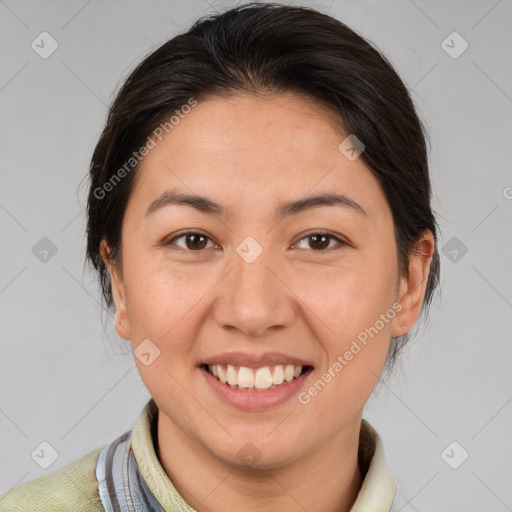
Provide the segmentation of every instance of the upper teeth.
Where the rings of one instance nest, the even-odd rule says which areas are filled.
[[[274,367],[265,366],[260,368],[255,368],[241,367],[230,365],[213,364],[208,366],[210,372],[222,382],[231,385],[229,386],[249,389],[253,388],[260,389],[267,389],[274,385],[278,385],[283,383],[283,381],[291,382],[294,378],[299,377],[302,371],[302,366],[286,365],[277,365]]]

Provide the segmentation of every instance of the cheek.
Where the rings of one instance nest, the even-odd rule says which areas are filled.
[[[328,410],[336,411],[343,410],[349,414],[355,413],[365,403],[374,387],[382,370],[390,345],[392,322],[395,312],[393,308],[395,282],[397,277],[392,251],[385,254],[374,251],[366,251],[346,258],[342,266],[329,268],[321,272],[305,274],[301,281],[301,289],[308,299],[304,301],[321,321],[316,320],[316,325],[327,325],[329,329],[321,327],[317,334],[326,355],[326,367],[321,369],[324,375],[319,375],[320,381],[311,392],[318,393],[318,400],[315,407],[324,414]]]
[[[184,273],[141,258],[139,260],[133,259],[131,264],[130,285],[127,292],[130,325],[132,329],[133,348],[137,356],[137,345],[148,338],[159,349],[158,356],[148,366],[135,356],[137,368],[146,387],[159,404],[170,400],[174,403],[183,403],[184,397],[181,383],[191,381],[197,364],[194,354],[195,341],[202,323],[201,299],[212,286],[206,275],[204,280],[196,273]]]
[[[338,342],[348,342],[365,329],[373,325],[393,304],[395,287],[397,275],[393,265],[393,258],[388,258],[387,262],[361,253],[355,253],[338,264],[323,268],[311,269],[307,272],[298,272],[293,276],[294,282],[293,289],[297,296],[301,298],[306,307],[305,311],[310,310],[328,327],[326,331],[328,338]],[[391,329],[390,325],[386,324],[386,329]]]
[[[196,268],[187,268],[183,266],[176,268],[165,262],[161,258],[134,251],[127,259],[125,281],[127,300],[130,318],[130,325],[140,334],[146,337],[153,336],[158,339],[168,337],[171,331],[178,331],[182,328],[180,324],[185,323],[188,317],[194,317],[194,306],[209,289],[208,276],[199,275]]]
[[[306,285],[311,289],[315,287],[318,293],[315,312],[330,329],[321,329],[326,335],[319,339],[326,356],[326,362],[306,392],[305,400],[310,400],[315,414],[331,418],[328,422],[335,432],[341,422],[358,413],[367,401],[378,380],[383,368],[390,347],[392,322],[395,312],[392,307],[393,297],[388,282],[390,278],[375,276],[367,285],[363,285],[365,280],[355,272],[351,277],[346,274],[337,280],[332,278],[320,283]],[[324,291],[323,300],[320,291]]]

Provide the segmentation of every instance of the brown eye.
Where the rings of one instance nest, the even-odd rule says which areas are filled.
[[[325,235],[313,235],[308,237],[313,243],[314,244],[310,244],[313,249],[326,249],[329,245],[329,243],[330,237]]]
[[[195,249],[204,249],[206,245],[207,238],[202,235],[198,234],[190,234],[185,236],[186,244],[187,248],[194,250]]]
[[[314,232],[299,240],[299,245],[302,241],[307,240],[308,242],[308,248],[312,249],[313,251],[320,252],[333,247],[330,243],[334,240],[341,246],[348,245],[340,239],[329,233]]]
[[[187,250],[194,252],[198,252],[206,248],[208,241],[212,241],[208,237],[200,233],[192,232],[188,233],[184,233],[180,235],[175,237],[164,243],[165,247],[166,246],[176,245],[182,249]],[[180,240],[184,240],[184,244],[176,243]]]

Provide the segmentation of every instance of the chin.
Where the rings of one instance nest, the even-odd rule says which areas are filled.
[[[222,450],[218,450],[218,445],[210,449],[211,453],[225,464],[236,467],[240,469],[253,470],[267,470],[274,469],[285,466],[301,456],[297,451],[297,444],[288,438],[286,443],[281,442],[277,438],[270,442],[267,438],[266,442],[261,439],[247,437],[246,439],[240,439],[231,443]]]

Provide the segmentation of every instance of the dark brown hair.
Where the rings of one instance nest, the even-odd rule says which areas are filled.
[[[360,157],[379,180],[390,206],[393,216],[400,274],[408,275],[408,258],[416,251],[419,234],[428,227],[437,243],[436,221],[431,206],[431,192],[426,145],[428,134],[418,116],[406,87],[389,62],[372,43],[364,39],[340,21],[310,8],[267,3],[251,3],[199,20],[186,32],[170,39],[150,54],[136,67],[123,84],[110,108],[106,124],[92,156],[87,211],[87,259],[98,273],[106,308],[112,307],[113,299],[109,274],[99,252],[100,241],[105,238],[111,250],[110,259],[121,268],[121,228],[125,210],[133,186],[138,162],[131,161],[132,168],[126,166],[133,154],[143,146],[154,130],[193,98],[198,101],[207,96],[224,96],[241,92],[253,94],[296,92],[328,107],[336,116],[343,131],[356,136],[366,147]],[[422,309],[427,311],[439,281],[439,256],[436,244]],[[408,340],[409,333],[393,340],[386,365],[387,371],[391,368],[399,352]]]

